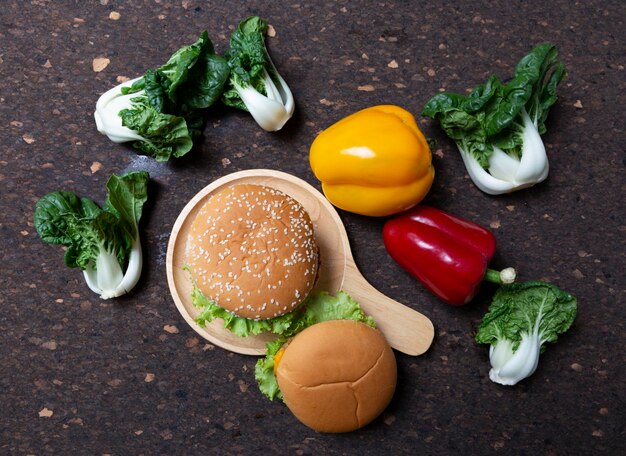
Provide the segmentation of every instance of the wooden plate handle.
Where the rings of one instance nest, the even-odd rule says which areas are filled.
[[[426,316],[386,296],[370,284],[362,275],[353,261],[347,261],[343,289],[359,302],[365,313],[373,317],[379,329],[385,336],[392,348],[409,355],[417,356],[426,352],[432,343],[434,336],[434,328],[432,323]]]

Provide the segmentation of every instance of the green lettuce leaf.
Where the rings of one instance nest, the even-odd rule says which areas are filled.
[[[334,296],[324,292],[314,293],[307,298],[302,307],[303,311],[288,329],[280,334],[284,337],[291,337],[308,327],[320,322],[332,320],[345,319],[349,319],[363,322],[375,328],[375,323],[372,317],[365,315],[358,302],[345,292],[340,291]]]
[[[292,324],[297,315],[297,311],[267,320],[256,320],[240,317],[222,308],[217,305],[203,294],[198,287],[194,285],[192,292],[192,302],[195,307],[202,311],[195,320],[200,326],[204,326],[209,323],[218,318],[223,320],[224,327],[236,335],[242,337],[269,332],[280,334],[286,331]]]
[[[537,127],[540,134],[544,134],[546,130],[545,123],[549,109],[557,100],[556,90],[561,81],[566,77],[567,72],[564,65],[557,61],[558,52],[555,46],[545,43],[534,48],[532,52],[523,58],[516,67],[516,71],[515,79],[521,78],[526,80],[531,87],[529,98],[525,106],[529,115]]]
[[[284,400],[278,384],[274,371],[275,364],[274,360],[276,355],[287,340],[283,338],[279,338],[266,344],[266,356],[257,360],[255,367],[255,379],[261,392],[271,400],[277,399]]]
[[[88,198],[80,198],[73,193],[65,191],[55,191],[44,196],[36,203],[34,217],[34,225],[41,239],[50,244],[59,244],[67,247],[64,256],[64,262],[68,267],[85,269],[89,263],[95,260],[103,246],[110,250],[115,250],[118,262],[122,265],[131,246],[124,238],[123,232],[119,226],[119,220],[114,214],[104,211],[94,202]]]

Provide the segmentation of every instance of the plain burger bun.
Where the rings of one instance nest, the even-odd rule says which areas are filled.
[[[395,391],[397,376],[395,356],[383,335],[377,330],[363,323],[351,320],[331,320],[310,326],[292,339],[281,354],[275,372],[278,384],[288,408],[303,424],[317,431],[335,433],[352,431],[367,425],[382,412],[389,403]]]
[[[192,223],[186,249],[186,259],[193,281],[203,294],[217,305],[239,316],[250,319],[263,320],[279,316],[290,312],[300,305],[314,286],[318,270],[318,248],[312,223],[308,214],[299,202],[279,190],[266,186],[247,184],[238,184],[226,188],[212,195],[201,208]]]

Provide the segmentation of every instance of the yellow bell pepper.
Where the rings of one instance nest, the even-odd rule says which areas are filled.
[[[390,105],[380,105],[361,110],[335,123],[317,136],[310,148],[310,163],[313,173],[321,181],[324,194],[331,203],[344,210],[368,216],[385,216],[403,211],[419,203],[428,193],[434,178],[431,151],[412,114],[398,106]]]

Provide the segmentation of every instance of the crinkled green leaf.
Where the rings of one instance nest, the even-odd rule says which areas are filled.
[[[286,339],[280,336],[279,338],[266,344],[266,356],[263,358],[259,358],[255,366],[255,376],[258,386],[262,393],[266,395],[271,401],[275,398],[283,398],[274,373],[275,362],[274,359],[276,355],[285,343]]]
[[[169,100],[168,87],[169,80],[167,78],[162,72],[152,69],[148,69],[141,80],[143,83],[144,95],[147,99],[147,103],[159,113],[172,114],[178,114],[179,109],[174,109],[174,104]]]
[[[444,93],[439,93],[431,98],[424,106],[422,114],[433,119],[440,120],[445,117],[447,113],[460,111],[464,112],[463,109],[466,101],[466,97],[462,95],[448,92],[442,92]]]
[[[298,333],[304,329],[314,324],[325,321],[343,319],[348,319],[360,321],[369,325],[375,327],[375,323],[373,319],[365,314],[358,303],[350,296],[344,292],[340,291],[334,296],[325,292],[321,292],[313,294],[308,297],[303,305],[303,311],[287,331],[282,334],[285,337],[290,337]]]
[[[100,207],[89,198],[79,198],[76,194],[66,191],[56,191],[48,194],[38,200],[35,207],[34,220],[34,226],[40,237],[45,242],[51,244],[59,244],[67,246],[71,243],[71,233],[69,232],[68,221],[71,218],[84,218],[91,219],[96,217],[101,211]]]
[[[122,235],[117,229],[117,217],[113,214],[105,212],[94,202],[88,198],[80,198],[71,192],[63,191],[55,191],[44,196],[36,203],[34,217],[34,225],[40,237],[44,242],[63,245],[67,247],[64,257],[64,262],[68,267],[84,269],[88,263],[96,258],[102,244],[125,246]],[[122,262],[125,249],[123,247],[118,258]]]
[[[496,76],[493,75],[488,78],[487,83],[476,86],[467,97],[460,95],[457,103],[460,103],[460,108],[469,113],[477,113],[482,112],[491,100],[498,96],[497,92],[502,89],[502,85]]]
[[[184,117],[189,135],[194,140],[201,137],[204,126],[204,118],[203,114],[201,110],[193,110]]]
[[[164,82],[169,98],[176,103],[178,89],[187,82],[189,73],[203,53],[214,54],[213,46],[206,31],[203,31],[197,41],[189,45],[181,47],[169,58],[167,62],[158,68],[158,72],[165,76],[167,82]]]
[[[102,248],[115,252],[118,263],[123,266],[131,247],[131,241],[126,238],[120,226],[119,219],[115,214],[102,210],[97,216],[91,219],[70,217],[67,222],[71,232],[71,241],[64,257],[64,261],[67,266],[73,268],[77,267],[84,270],[91,262],[95,262]]]
[[[169,112],[183,115],[192,110],[207,108],[219,100],[230,71],[228,64],[224,58],[215,54],[213,45],[206,31],[203,31],[199,39],[194,43],[180,49],[170,57],[167,63],[156,70],[165,77],[163,84],[166,89],[169,100],[174,107]]]
[[[502,84],[498,81],[495,85],[495,89],[493,95],[485,105],[482,112],[484,116],[482,124],[486,137],[491,137],[497,134],[512,124],[523,108],[531,94],[531,87],[527,79],[519,78],[521,79],[515,79],[505,85]]]
[[[203,294],[198,287],[194,285],[192,292],[192,304],[202,311],[195,321],[202,327],[209,323],[218,318],[223,320],[224,327],[238,336],[243,337],[260,334],[264,332],[270,332],[278,334],[285,332],[291,325],[296,316],[297,312],[292,312],[275,318],[264,320],[256,320],[240,317],[222,308],[217,305]]]
[[[492,145],[486,139],[485,132],[478,117],[461,110],[449,111],[447,115],[441,119],[441,126],[448,135],[458,143],[463,145],[464,149],[468,151],[482,166],[486,167],[488,163],[488,159],[492,151]]]
[[[123,125],[135,131],[145,139],[133,142],[133,146],[147,155],[154,157],[158,161],[166,161],[171,157],[181,157],[190,151],[193,144],[186,122],[183,117],[160,113],[150,105],[145,97],[139,97],[133,100],[133,109],[124,109],[119,112]]]

